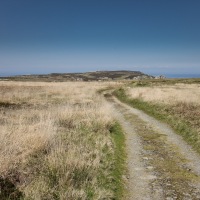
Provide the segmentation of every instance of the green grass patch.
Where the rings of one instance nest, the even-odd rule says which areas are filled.
[[[196,129],[192,127],[191,123],[185,119],[181,118],[173,113],[170,112],[170,108],[164,105],[158,104],[149,103],[137,98],[137,99],[130,99],[126,93],[124,88],[121,88],[116,90],[113,93],[118,99],[127,104],[133,107],[137,108],[154,117],[159,120],[169,124],[174,130],[177,134],[181,135],[187,143],[191,145],[199,154],[200,152],[200,138],[198,133]]]
[[[124,195],[124,185],[123,178],[122,178],[125,173],[125,163],[126,159],[125,144],[125,136],[121,127],[119,123],[116,122],[111,128],[110,130],[115,146],[114,157],[113,170],[112,172],[114,191],[115,196],[114,194],[116,200],[121,200]]]

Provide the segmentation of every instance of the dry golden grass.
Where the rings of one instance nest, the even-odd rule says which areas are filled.
[[[142,100],[142,101],[151,103],[152,104],[159,104],[163,111],[176,116],[178,118],[182,119],[194,128],[195,132],[196,130],[199,136],[200,134],[200,84],[188,84],[178,83],[180,84],[170,85],[165,85],[146,87],[142,87],[128,88],[127,92],[131,98]]]
[[[129,89],[129,95],[134,98],[140,98],[144,100],[145,101],[155,102],[162,103],[170,104],[174,104],[178,102],[191,103],[200,105],[200,85],[198,84],[176,84],[174,85],[165,85],[150,87],[138,87]]]
[[[109,133],[109,130],[113,123],[111,116],[111,109],[97,92],[100,89],[111,86],[117,86],[117,83],[52,83],[11,82],[0,82],[0,167],[1,198],[10,196],[11,199],[20,197],[24,199],[34,199],[38,200],[43,199],[111,199],[113,196],[113,192],[110,187],[106,186],[104,183],[113,177],[109,174],[112,167],[112,159],[107,158],[113,154],[113,143]]]

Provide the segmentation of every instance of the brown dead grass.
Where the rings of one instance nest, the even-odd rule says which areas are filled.
[[[152,102],[163,103],[172,105],[178,102],[182,102],[192,104],[200,105],[200,100],[199,102],[200,96],[200,84],[177,84],[173,85],[165,85],[149,87],[138,87],[129,89],[129,95],[134,98],[140,98],[145,101]]]
[[[128,88],[128,93],[131,97],[135,99],[139,99],[143,101],[148,102],[152,104],[159,104],[162,109],[169,114],[171,114],[177,117],[178,118],[182,119],[186,122],[197,131],[200,136],[200,84],[188,84],[178,83],[180,84],[170,85],[164,85],[148,87],[142,87]]]
[[[23,199],[102,199],[109,199],[113,198],[113,189],[105,184],[112,180],[110,173],[112,166],[112,159],[108,159],[113,153],[113,143],[109,133],[109,130],[113,123],[110,113],[111,109],[97,92],[97,90],[110,86],[114,87],[118,85],[117,83],[62,83],[0,82],[0,142],[0,180],[2,195],[11,198],[15,198],[16,191],[20,190]],[[11,185],[15,190],[9,188],[9,186],[5,186],[5,181],[2,185],[1,180],[9,180]],[[6,194],[3,190],[9,191]]]

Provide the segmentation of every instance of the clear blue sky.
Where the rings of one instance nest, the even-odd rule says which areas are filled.
[[[65,72],[78,72],[102,70],[116,70],[120,69],[133,70],[139,70],[144,72],[153,74],[192,73],[200,73],[200,0],[0,0],[0,75],[5,73],[14,74]]]

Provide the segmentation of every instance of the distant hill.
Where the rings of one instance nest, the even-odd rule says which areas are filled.
[[[121,70],[119,71],[97,71],[93,72],[77,73],[56,73],[36,75],[24,75],[9,77],[3,77],[2,79],[16,80],[27,81],[25,80],[34,81],[96,81],[123,80],[128,80],[144,78],[152,78],[154,77],[143,73],[139,71],[131,71]]]

